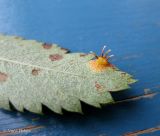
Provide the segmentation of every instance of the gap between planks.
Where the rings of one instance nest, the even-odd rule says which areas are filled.
[[[150,128],[136,131],[127,133],[122,136],[138,136],[142,134],[145,134],[152,133],[156,131],[160,131],[160,126],[155,127],[151,128]]]
[[[114,102],[117,103],[121,103],[130,101],[134,101],[146,98],[150,98],[151,99],[159,93],[157,92],[151,92],[149,93],[137,96],[135,96],[121,100]]]

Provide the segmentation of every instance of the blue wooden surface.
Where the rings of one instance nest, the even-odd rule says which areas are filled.
[[[58,44],[75,52],[88,52],[91,50],[99,53],[103,44],[108,44],[115,56],[112,62],[119,67],[119,68],[132,74],[140,81],[133,85],[130,91],[121,92],[113,95],[118,102],[114,105],[106,106],[101,110],[92,108],[88,106],[84,105],[84,111],[85,115],[80,115],[67,113],[63,116],[60,116],[53,113],[47,113],[47,115],[41,116],[32,114],[28,112],[22,113],[0,110],[0,135],[8,134],[12,135],[25,136],[92,136],[133,136],[137,135],[144,136],[160,136],[160,80],[160,0],[93,0],[48,0],[44,1],[40,0],[0,0],[0,33],[3,33],[11,35],[18,35],[30,39],[35,39],[40,41],[53,42]]]

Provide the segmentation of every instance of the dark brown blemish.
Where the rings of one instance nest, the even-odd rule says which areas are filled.
[[[50,55],[49,58],[51,61],[58,61],[64,58],[62,57],[64,56],[57,54],[52,54],[54,55]]]
[[[122,72],[121,75],[126,75],[126,73],[124,72]]]
[[[15,36],[15,39],[20,39],[20,40],[24,39],[24,38],[17,36]]]
[[[125,77],[127,73],[123,72],[121,74],[122,77]]]
[[[0,72],[0,82],[4,82],[8,79],[8,75],[4,73]]]
[[[102,87],[96,80],[95,84],[95,88],[96,86],[97,90],[100,90]]]
[[[127,133],[122,136],[138,136],[144,134],[152,133],[156,131],[160,131],[160,126],[156,126],[158,127],[155,127],[147,129],[140,130],[132,132]]]
[[[60,49],[66,53],[67,53],[71,52],[69,50],[65,48],[62,48]]]
[[[32,75],[37,76],[39,74],[40,70],[41,69],[33,69],[32,71]]]
[[[52,48],[52,44],[46,43],[45,43],[42,45],[44,49],[51,49]]]
[[[89,54],[80,54],[80,57],[84,57],[88,55]]]

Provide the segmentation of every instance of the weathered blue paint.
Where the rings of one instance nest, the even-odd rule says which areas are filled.
[[[46,1],[34,0],[0,0],[0,32],[12,35],[17,35],[22,36],[28,39],[34,39],[49,42],[55,42],[73,51],[89,52],[91,50],[99,53],[103,45],[106,44],[110,47],[116,56],[112,62],[122,69],[134,75],[139,81],[139,82],[132,86],[132,90],[115,94],[114,95],[116,100],[126,99],[131,97],[138,96],[127,101],[120,102],[115,105],[106,106],[101,110],[97,110],[90,107],[86,107],[84,116],[81,115],[69,114],[62,116],[51,114],[40,116],[26,112],[23,114],[15,112],[11,112],[0,110],[0,131],[2,132],[18,128],[22,128],[28,126],[43,126],[43,128],[33,129],[30,131],[18,133],[18,136],[35,136],[39,135],[50,136],[118,136],[125,135],[130,132],[133,132],[145,129],[142,135],[138,132],[140,136],[160,136],[160,130],[155,128],[160,125],[160,71],[160,0],[114,0],[110,1],[104,0],[82,0],[78,1],[72,0],[50,0]],[[156,130],[152,134],[150,128],[154,128]],[[148,89],[150,94],[144,95],[144,93],[148,93]]]

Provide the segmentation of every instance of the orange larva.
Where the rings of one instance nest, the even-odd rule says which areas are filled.
[[[104,53],[106,46],[104,46],[101,53],[101,56],[97,56],[94,52],[94,54],[96,58],[97,59],[89,61],[89,65],[92,70],[96,72],[100,72],[103,71],[109,67],[113,66],[109,63],[109,59],[114,56],[112,55],[108,56],[109,52],[111,52],[111,50],[108,50],[104,55]]]

